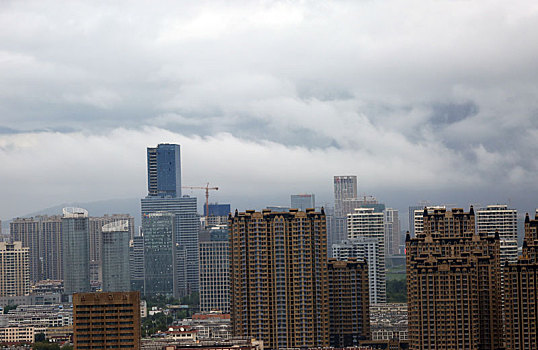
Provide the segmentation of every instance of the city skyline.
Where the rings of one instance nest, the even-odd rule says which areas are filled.
[[[183,185],[200,186],[208,182],[220,188],[211,198],[244,209],[287,203],[290,193],[314,193],[319,204],[332,202],[331,177],[338,174],[357,174],[360,194],[372,194],[400,212],[422,200],[466,206],[505,203],[522,213],[534,211],[538,165],[530,156],[538,151],[535,88],[538,83],[535,64],[538,54],[533,33],[538,32],[538,14],[534,2],[405,2],[229,2],[165,3],[158,7],[135,1],[133,5],[49,2],[47,6],[33,1],[1,3],[0,90],[0,184],[5,200],[0,203],[0,219],[5,220],[66,202],[87,202],[117,198],[140,198],[145,194],[144,149],[166,141],[183,145]]]

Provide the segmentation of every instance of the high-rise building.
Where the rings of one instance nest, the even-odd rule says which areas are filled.
[[[266,349],[292,348],[306,348],[327,347],[329,343],[329,320],[325,213],[307,209],[306,213],[292,209],[288,212],[273,212],[266,210],[259,212],[251,210],[230,216],[230,266],[232,327],[235,336],[252,337],[263,340]]]
[[[400,222],[397,209],[387,208],[385,211],[385,255],[387,256],[396,255],[400,253]]]
[[[463,212],[463,209],[452,209],[449,213],[443,207],[431,210],[425,209],[423,213],[423,231],[416,234],[415,238],[406,237],[407,280],[408,302],[408,321],[410,349],[501,349],[503,336],[500,294],[500,244],[498,235],[479,234],[475,233],[475,216],[472,206],[469,212]]]
[[[304,211],[309,208],[315,208],[315,195],[313,194],[297,194],[295,195],[291,195],[291,208],[295,208]]]
[[[130,291],[129,256],[129,247],[130,229],[128,220],[120,220],[104,225],[101,230],[102,234],[101,245],[102,277],[102,291],[110,292]]]
[[[144,295],[144,281],[145,277],[144,270],[144,237],[141,235],[135,235],[130,243],[129,252],[129,266],[130,270],[131,290],[139,291]]]
[[[415,219],[415,211],[418,210],[422,210],[423,212],[424,206],[425,205],[418,205],[414,206],[409,206],[408,215],[408,230],[410,234],[411,237],[415,237],[415,231],[414,227]]]
[[[538,215],[531,221],[527,213],[525,220],[525,233],[522,254],[516,262],[509,262],[506,270],[505,289],[505,327],[506,335],[505,340],[506,349],[511,350],[523,350],[538,349]]]
[[[200,227],[199,217],[197,213],[197,202],[195,198],[185,196],[181,198],[181,177],[180,146],[173,144],[160,144],[155,148],[148,148],[147,152],[148,172],[148,197],[141,199],[141,211],[142,215],[159,212],[168,212],[175,215],[175,241],[176,245],[175,266],[175,280],[177,284],[174,288],[177,298],[198,291],[199,279],[198,235]]]
[[[0,297],[23,296],[29,294],[30,290],[29,248],[23,246],[21,241],[10,243],[0,241]]]
[[[225,313],[229,313],[229,291],[230,287],[229,276],[229,248],[228,225],[221,225],[206,228],[201,232],[199,246],[200,268],[200,310],[203,312],[209,312],[215,310],[219,310]]]
[[[104,225],[121,220],[127,220],[129,225],[129,234],[130,240],[134,235],[134,218],[128,214],[114,214],[110,215],[106,214],[101,217],[89,217],[89,243],[90,265],[90,280],[93,282],[102,282],[102,264],[101,253],[102,249],[101,246],[102,232],[101,230]]]
[[[386,288],[385,265],[385,233],[384,216],[383,212],[377,212],[372,208],[356,208],[354,213],[348,215],[347,219],[348,235],[349,238],[357,238],[361,237],[368,238],[376,238],[378,242],[378,252],[379,262],[376,267],[378,270],[376,274],[377,278],[375,282],[376,290],[371,293],[371,304],[384,303],[386,300]]]
[[[141,336],[140,311],[140,292],[104,292],[102,293],[77,293],[73,295],[73,339],[75,349],[107,349],[120,348],[137,350],[141,348],[140,340]]]
[[[476,211],[476,218],[477,232],[482,233],[495,234],[495,231],[499,233],[501,240],[501,266],[504,266],[508,262],[516,262],[518,256],[517,247],[517,210],[508,208],[507,205],[490,205],[484,208],[481,208]]]
[[[62,241],[63,263],[64,290],[65,294],[70,294],[91,291],[90,284],[89,261],[89,222],[88,213],[85,209],[69,207],[63,209],[62,226]]]
[[[371,305],[379,303],[386,298],[386,285],[385,278],[384,261],[380,255],[378,238],[358,237],[344,240],[339,243],[332,246],[332,258],[342,261],[353,259],[366,260],[368,269],[369,296]]]
[[[446,209],[446,206],[426,206],[428,207],[424,207],[414,210],[413,215],[414,225],[413,223],[415,237],[418,235],[422,234],[424,229],[424,223],[423,219],[424,215],[424,210],[426,209],[429,213],[433,213],[436,209]]]
[[[231,207],[230,204],[225,204],[209,203],[207,209],[204,205],[204,217],[207,218],[207,222],[205,222],[205,226],[211,226],[227,224],[229,215],[231,211]],[[206,212],[208,209],[208,213]]]
[[[59,280],[63,278],[62,274],[61,257],[62,252],[61,233],[61,216],[38,216],[29,218],[15,218],[10,224],[10,233],[12,241],[21,241],[23,246],[29,248],[30,280],[33,283],[46,279]]]
[[[363,260],[351,259],[347,261],[338,261],[334,259],[330,259],[328,263],[329,301],[330,347],[337,348],[355,347],[359,345],[360,340],[370,339],[369,296],[368,271],[367,263]]]
[[[181,169],[180,146],[176,144],[160,144],[156,147],[152,148],[147,148],[147,162],[148,184],[148,196],[171,197],[181,197]]]
[[[357,199],[357,176],[351,175],[349,176],[334,176],[334,189],[335,211],[335,216],[340,217],[345,217],[347,213],[344,210],[344,206],[343,202],[346,200],[353,200]]]
[[[142,217],[142,229],[144,240],[144,291],[145,295],[153,295],[157,294],[170,296],[174,294],[175,247],[174,228],[175,215],[165,212],[158,212],[156,213],[144,214]]]

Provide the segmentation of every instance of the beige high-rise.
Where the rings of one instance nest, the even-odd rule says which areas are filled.
[[[538,215],[534,220],[530,220],[527,213],[525,220],[525,235],[522,254],[516,263],[509,263],[506,270],[505,289],[506,346],[510,350],[525,350],[538,349]]]
[[[0,297],[13,296],[19,296],[28,295],[30,290],[30,280],[29,257],[29,248],[22,246],[22,242],[19,241],[14,243],[0,242]]]
[[[472,206],[469,212],[465,212],[461,209],[453,209],[449,212],[442,208],[425,210],[423,216],[424,230],[411,239],[408,234],[406,241],[409,340],[411,350],[488,349],[498,349],[502,347],[502,325],[500,279],[500,235],[479,234],[475,233],[475,218]]]
[[[306,348],[329,347],[328,271],[327,267],[326,222],[324,211],[316,212],[310,209],[304,212],[292,209],[288,212],[255,211],[237,212],[229,218],[230,236],[230,257],[231,307],[233,331],[235,336],[251,337],[263,340],[265,349],[291,348]]]

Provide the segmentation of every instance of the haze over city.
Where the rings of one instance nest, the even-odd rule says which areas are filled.
[[[506,203],[523,213],[535,211],[536,201],[538,135],[537,62],[538,5],[534,2],[461,1],[309,2],[161,2],[158,6],[146,2],[84,3],[7,1],[0,4],[0,189],[4,198],[0,205],[0,218],[5,220],[66,202],[86,202],[117,198],[142,198],[146,192],[146,147],[165,142],[181,144],[183,185],[200,186],[208,182],[220,189],[211,193],[211,201],[227,202],[240,209],[289,204],[290,193],[315,193],[317,204],[332,203],[332,175],[357,174],[360,194],[371,194],[404,214],[407,207],[421,201],[457,205]],[[184,192],[198,197],[202,203],[202,192]]]

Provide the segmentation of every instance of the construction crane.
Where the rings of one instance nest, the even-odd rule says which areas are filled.
[[[206,186],[182,186],[182,188],[193,189],[201,189],[205,190],[205,196],[206,200],[205,203],[205,208],[206,216],[205,214],[206,223],[207,225],[207,218],[209,214],[209,190],[217,190],[220,188],[216,187],[211,187],[210,188],[209,183],[207,183]]]

